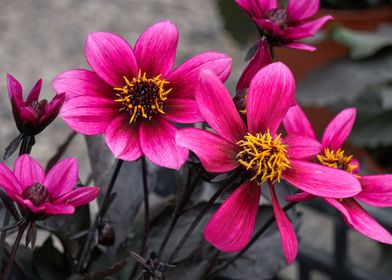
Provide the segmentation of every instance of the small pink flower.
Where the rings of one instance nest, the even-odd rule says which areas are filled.
[[[359,161],[346,153],[342,148],[344,143],[352,129],[356,115],[356,110],[352,107],[339,113],[329,124],[325,130],[321,143],[322,147],[322,152],[315,158],[319,163],[354,174],[362,186],[362,191],[351,198],[333,198],[321,196],[325,201],[340,211],[348,225],[364,235],[381,242],[385,243],[392,244],[392,235],[386,230],[366,212],[356,200],[359,200],[370,205],[378,207],[392,207],[392,174],[383,175],[359,176]],[[284,121],[285,129],[290,133],[300,133],[313,139],[317,140],[316,136],[309,122],[301,108],[297,105],[289,109]],[[304,192],[285,198],[291,201],[302,201],[314,198],[314,195]]]
[[[213,52],[207,52],[197,55],[173,69],[178,39],[178,31],[175,25],[168,21],[161,21],[144,31],[133,48],[121,37],[112,33],[99,32],[89,34],[85,47],[86,58],[94,72],[86,70],[73,70],[62,73],[52,83],[57,92],[65,92],[67,100],[61,111],[61,116],[68,125],[77,132],[88,135],[105,134],[105,141],[116,158],[131,161],[138,159],[142,154],[158,165],[178,170],[188,157],[188,150],[175,144],[176,127],[171,123],[194,123],[203,121],[194,97],[194,93],[201,68],[209,69],[217,74],[222,81],[226,80],[231,70],[231,59],[224,54]]]
[[[65,99],[65,95],[61,92],[53,98],[51,102],[48,103],[45,99],[38,101],[41,89],[42,80],[38,80],[37,82],[30,92],[26,100],[24,100],[22,88],[21,84],[12,76],[8,74],[7,77],[7,84],[14,117],[18,130],[23,134],[31,136],[38,134],[44,129],[56,118],[61,107]]]
[[[248,89],[246,108],[246,125],[243,121],[228,92],[218,77],[210,71],[202,71],[196,98],[201,113],[210,126],[218,134],[195,128],[186,128],[178,131],[176,137],[177,143],[193,151],[198,157],[206,170],[210,172],[227,172],[241,167],[249,176],[249,181],[242,184],[223,204],[208,223],[204,233],[206,240],[224,252],[240,251],[249,241],[253,232],[257,212],[259,207],[260,183],[269,183],[274,211],[282,238],[283,249],[287,262],[291,263],[297,255],[297,240],[292,226],[279,204],[273,185],[283,179],[304,191],[330,197],[351,197],[361,190],[358,181],[351,175],[343,171],[308,162],[308,158],[320,153],[321,145],[314,140],[294,133],[284,138],[276,133],[287,111],[295,102],[294,98],[295,86],[294,79],[289,69],[283,63],[273,63],[262,68],[253,78]]]
[[[285,47],[310,51],[313,51],[317,48],[295,41],[316,35],[316,33],[325,23],[333,18],[329,15],[310,21],[306,21],[306,19],[314,16],[319,9],[320,4],[320,0],[289,0],[286,9],[278,7],[278,0],[236,0],[236,2],[253,20],[257,24],[263,35],[269,37],[273,44],[280,45]]]
[[[0,162],[0,175],[1,187],[10,198],[15,201],[24,209],[35,214],[52,215],[65,215],[74,213],[76,207],[86,204],[93,200],[98,196],[100,189],[96,187],[82,187],[74,189],[78,179],[78,171],[77,160],[74,158],[68,158],[59,162],[46,174],[41,165],[26,154],[21,156],[16,160],[13,172],[5,165]]]

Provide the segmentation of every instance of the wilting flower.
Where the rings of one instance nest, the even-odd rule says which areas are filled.
[[[53,85],[57,92],[65,92],[67,100],[61,111],[61,116],[70,127],[78,132],[88,135],[104,134],[107,144],[116,158],[131,161],[136,160],[143,154],[154,163],[161,166],[177,169],[184,163],[188,156],[188,150],[175,144],[175,133],[177,129],[172,123],[195,123],[203,120],[194,98],[194,93],[201,68],[209,69],[217,74],[222,80],[226,80],[231,70],[231,59],[224,54],[213,52],[205,52],[194,57],[172,70],[174,63],[178,38],[178,31],[175,25],[168,21],[161,21],[147,29],[139,38],[133,48],[120,36],[110,33],[92,33],[88,36],[85,47],[86,56],[87,60],[94,72],[86,70],[72,70],[61,74],[54,80]]]
[[[21,84],[12,76],[8,74],[7,77],[7,83],[9,95],[12,107],[13,114],[18,130],[25,135],[33,136],[39,133],[49,125],[56,117],[65,99],[64,93],[60,93],[53,98],[51,103],[44,99],[40,101],[38,100],[41,90],[42,80],[38,80],[30,92],[26,100],[24,100],[22,88]]]
[[[320,4],[320,0],[289,0],[288,3],[287,8],[280,8],[278,4],[278,0],[236,0],[237,4],[250,16],[257,25],[263,35],[269,37],[270,41],[275,45],[280,45],[285,47],[305,50],[309,51],[313,51],[317,48],[295,41],[314,36],[319,29],[328,21],[333,18],[329,15],[310,21],[305,20],[315,15],[319,8]]]
[[[368,213],[356,200],[359,200],[370,205],[378,207],[392,207],[392,174],[383,175],[361,176],[358,173],[360,169],[359,161],[342,149],[344,143],[352,129],[355,119],[356,111],[353,107],[342,111],[330,122],[325,131],[321,141],[322,151],[316,156],[315,160],[321,164],[346,171],[348,173],[354,174],[362,186],[362,191],[351,198],[340,198],[321,197],[328,203],[340,211],[348,225],[364,235],[381,242],[392,244],[392,235],[386,230],[376,221]],[[300,133],[316,140],[315,134],[309,122],[301,108],[297,105],[289,109],[284,121],[285,128],[290,133]],[[304,192],[285,198],[291,201],[301,201],[314,198],[314,195]]]
[[[68,158],[59,162],[51,168],[47,174],[39,163],[32,159],[28,154],[20,156],[16,161],[12,172],[6,165],[0,163],[0,186],[10,198],[19,204],[24,210],[35,214],[50,215],[65,215],[74,213],[76,207],[86,204],[95,199],[99,193],[99,188],[95,187],[81,187],[74,189],[78,179],[78,167],[76,158]]]
[[[308,158],[319,153],[321,147],[317,141],[294,133],[284,138],[276,132],[287,111],[294,103],[294,94],[295,88],[294,79],[289,69],[283,63],[273,63],[262,68],[255,76],[250,84],[247,95],[246,112],[247,119],[245,124],[223,84],[215,74],[209,71],[202,71],[196,98],[201,113],[210,126],[218,134],[195,128],[186,128],[178,131],[176,137],[177,143],[193,151],[198,157],[206,170],[210,172],[227,172],[241,167],[248,175],[249,180],[241,185],[223,204],[208,223],[204,233],[206,240],[222,251],[232,252],[241,250],[250,240],[259,206],[260,188],[259,183],[269,183],[275,216],[282,238],[282,243],[286,259],[289,264],[295,259],[297,252],[297,240],[292,226],[281,207],[275,193],[274,184],[284,179],[300,189],[316,195],[332,197],[351,197],[361,190],[358,182],[352,175],[340,170],[308,162]]]

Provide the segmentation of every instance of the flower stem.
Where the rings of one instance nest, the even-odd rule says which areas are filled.
[[[25,223],[20,226],[19,230],[10,254],[7,265],[6,270],[3,276],[3,278],[4,280],[8,280],[8,278],[11,272],[16,255],[17,250],[20,244],[20,242],[24,232],[28,225],[30,221],[26,221]]]
[[[220,271],[227,267],[231,264],[233,263],[239,258],[247,252],[247,251],[258,239],[270,226],[274,224],[275,220],[275,216],[274,215],[270,217],[270,218],[255,234],[253,238],[251,240],[246,246],[246,247],[219,267],[209,274],[206,279],[212,279],[212,276],[214,276]],[[297,204],[297,202],[291,202],[284,207],[283,206],[283,211],[287,211]]]
[[[94,222],[90,229],[85,243],[81,253],[80,253],[78,261],[76,267],[76,272],[82,272],[84,268],[84,264],[89,261],[91,247],[95,236],[96,230],[100,222],[106,211],[103,211],[107,202],[110,197],[117,178],[119,174],[121,167],[123,163],[123,160],[118,159],[107,189],[103,200]]]

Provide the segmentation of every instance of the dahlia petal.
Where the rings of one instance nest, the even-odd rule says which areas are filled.
[[[316,50],[316,48],[312,46],[303,43],[297,42],[291,42],[283,45],[283,47],[295,49],[304,50],[304,51],[308,51],[312,52]]]
[[[284,35],[284,32],[281,27],[274,22],[268,19],[262,19],[264,18],[259,19],[257,18],[253,18],[253,19],[260,29],[261,29],[266,33],[267,33],[276,37],[280,37]]]
[[[184,128],[186,129],[181,129],[176,132],[176,143],[194,152],[200,160],[204,168],[209,172],[226,172],[234,169],[239,165],[238,160],[235,159],[238,152],[237,146],[230,142],[210,132],[195,128]]]
[[[352,158],[351,161],[351,165],[357,166],[352,170],[352,173],[358,175],[360,171],[360,163],[358,159],[354,158]]]
[[[277,198],[274,187],[270,186],[273,209],[275,217],[280,233],[282,242],[282,246],[284,254],[287,264],[291,264],[295,259],[298,253],[298,243],[294,229],[291,223],[288,219],[285,213],[282,209]]]
[[[137,62],[133,51],[130,45],[121,37],[115,34],[106,32],[95,32],[89,34],[86,42],[85,49],[86,59],[91,67],[98,75],[100,77],[109,84],[114,87],[120,87],[124,86],[125,82],[123,77],[131,78],[137,76],[138,70]]]
[[[128,161],[133,161],[138,159],[142,154],[139,142],[139,128],[137,125],[133,125],[129,124],[129,121],[122,116],[119,116],[112,121],[108,127],[105,133],[105,139],[107,144],[109,148],[116,158]]]
[[[348,225],[351,226],[352,222],[351,217],[349,212],[346,208],[340,201],[339,199],[329,198],[323,198],[326,202],[335,208],[340,212],[341,212],[343,218]]]
[[[83,95],[86,95],[94,97],[106,97],[114,99],[114,92],[113,87],[108,84],[103,80],[94,72],[87,70],[82,70],[77,69],[64,72],[60,74],[53,80],[52,84],[54,88],[58,94],[65,92],[67,101],[71,98]]]
[[[386,175],[361,176],[359,179],[361,183],[362,187],[362,192],[356,195],[355,198],[370,205],[378,207],[392,207],[392,174]]]
[[[178,170],[185,162],[187,160],[189,153],[188,149],[177,145],[175,141],[176,127],[163,119],[157,119],[146,122],[142,122],[140,130],[140,142],[141,148],[146,157],[154,163],[160,166]]]
[[[289,18],[293,20],[300,21],[307,18],[311,17],[316,14],[319,8],[320,4],[320,0],[288,0],[287,11]]]
[[[61,118],[74,130],[80,133],[88,135],[103,134],[112,120],[119,114],[114,101],[106,98],[98,97],[87,96],[79,96],[72,98],[63,104],[60,113]]]
[[[329,148],[333,150],[339,149],[347,138],[351,131],[355,120],[356,114],[356,108],[348,108],[339,113],[329,124],[325,130],[322,139],[322,144],[323,148]]]
[[[17,117],[20,122],[21,120],[22,126],[22,130],[24,130],[24,128],[26,125],[27,124],[34,126],[37,124],[38,120],[38,115],[34,110],[33,108],[29,107],[13,107],[14,113],[14,115],[17,114]]]
[[[204,232],[204,236],[207,241],[220,250],[227,253],[239,251],[247,245],[252,235],[259,206],[259,202],[261,191],[257,183],[251,182],[244,183],[233,193],[229,197],[220,207],[214,215],[212,216],[207,225]]]
[[[67,204],[54,205],[52,204],[47,204],[46,206],[45,204],[45,208],[42,212],[49,215],[67,215],[72,214],[75,212],[75,208],[73,205]]]
[[[251,16],[253,17],[253,16],[257,18],[263,17],[265,13],[269,11],[269,10],[276,9],[278,5],[277,0],[267,0],[263,1],[255,0],[236,0],[236,3],[246,12]]]
[[[60,161],[53,166],[49,171],[44,180],[43,184],[46,188],[52,199],[55,199],[60,196],[67,193],[72,190],[75,186],[77,182],[78,178],[78,164],[76,158],[67,158]]]
[[[100,188],[96,187],[92,187],[88,186],[90,187],[80,187],[73,190],[58,198],[55,202],[56,206],[58,204],[63,204],[61,203],[73,205],[75,207],[81,206],[82,205],[87,204],[95,199],[98,195],[100,191]]]
[[[178,29],[171,21],[161,21],[146,29],[140,36],[135,45],[135,55],[137,59],[139,67],[143,72],[147,72],[149,75],[154,76],[161,74],[165,76],[174,65],[178,40]]]
[[[219,78],[212,72],[208,70],[202,70],[200,76],[200,81],[195,96],[200,112],[209,125],[221,136],[230,142],[235,143],[241,139],[246,134],[246,127],[237,110],[233,102],[229,93]]]
[[[42,79],[38,80],[31,90],[27,98],[26,103],[26,104],[30,104],[34,101],[38,101],[41,90],[42,84]]]
[[[204,120],[200,112],[197,104],[195,100],[189,99],[176,99],[168,98],[164,105],[163,111],[166,113],[162,116],[166,119],[173,122],[180,123],[190,124],[194,123],[203,122]]]
[[[14,197],[20,194],[23,190],[18,180],[13,173],[7,166],[2,163],[0,163],[0,188],[4,190],[7,194],[13,198]]]
[[[17,200],[15,200],[17,203],[25,207],[26,208],[28,208],[31,212],[36,213],[40,213],[44,212],[46,204],[48,204],[49,203],[45,203],[38,206],[35,206],[30,200],[19,197]]]
[[[321,152],[321,144],[316,140],[304,136],[301,134],[296,133],[290,134],[284,139],[284,142],[287,146],[288,157],[292,159],[309,159],[315,156]]]
[[[38,119],[39,124],[44,125],[45,127],[53,121],[57,116],[65,100],[65,93],[62,93],[55,95],[51,101],[49,102],[45,108],[45,113]]]
[[[23,92],[22,87],[19,81],[15,79],[12,75],[8,74],[7,75],[7,85],[9,96],[12,102],[14,98],[15,100],[23,103],[24,105],[23,96]]]
[[[248,88],[252,79],[259,70],[263,67],[271,63],[272,63],[272,58],[268,46],[267,38],[263,37],[258,40],[258,47],[256,52],[244,70],[240,78],[236,87],[236,92],[238,92]]]
[[[297,40],[313,36],[317,33],[316,32],[320,30],[326,22],[333,19],[333,17],[329,15],[327,15],[312,21],[307,22],[296,26],[294,27],[290,27],[286,28],[283,37],[286,40]]]
[[[16,177],[19,181],[22,191],[28,187],[36,183],[43,184],[45,177],[45,172],[41,165],[28,155],[23,153],[15,162],[14,167],[14,173]]]
[[[315,198],[315,196],[310,194],[306,192],[301,192],[288,196],[286,196],[285,199],[286,201],[295,202],[300,202],[310,200],[314,198]]]
[[[251,83],[248,91],[246,108],[249,133],[266,133],[268,129],[273,135],[280,125],[289,108],[295,104],[294,96],[295,90],[295,83],[294,78],[290,70],[283,63],[277,62],[268,65],[264,67],[256,74]]]
[[[287,169],[284,174],[284,179],[296,187],[315,196],[335,198],[345,198],[354,196],[361,191],[361,186],[358,180],[351,174],[342,170],[336,169],[305,161],[292,159],[290,163],[291,168]]]
[[[222,82],[226,81],[231,71],[232,59],[223,53],[213,52],[204,52],[189,59],[177,67],[167,75],[166,79],[170,82],[169,86],[173,89],[169,96],[181,99],[193,99],[199,79],[201,69],[207,69],[215,73],[219,77]]]
[[[299,133],[306,137],[311,138],[315,140],[317,140],[316,134],[315,133],[308,119],[303,111],[299,105],[295,105],[295,106],[290,107],[286,115],[283,120],[283,123],[286,130],[288,134],[297,133]]]

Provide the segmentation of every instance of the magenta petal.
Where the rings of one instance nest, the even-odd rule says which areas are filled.
[[[322,140],[322,144],[323,148],[329,148],[333,150],[339,149],[347,138],[351,131],[355,120],[356,114],[356,108],[348,108],[339,113],[329,124],[325,130],[323,136]]]
[[[232,143],[210,132],[195,128],[184,128],[186,129],[181,129],[176,132],[176,143],[194,152],[200,160],[205,169],[210,172],[226,172],[234,169],[240,164],[236,158],[238,152],[238,147]]]
[[[148,122],[144,122],[141,124],[140,135],[140,144],[143,152],[147,158],[157,165],[178,170],[185,162],[188,158],[189,150],[177,145],[175,141],[176,127],[163,119],[156,119]]]
[[[284,254],[287,264],[291,264],[295,259],[298,253],[298,243],[294,229],[291,223],[288,219],[285,213],[282,209],[276,196],[275,190],[273,186],[270,186],[271,195],[273,208],[275,217],[280,233],[282,242],[282,246]]]
[[[168,98],[164,105],[163,111],[166,113],[162,116],[167,120],[178,123],[190,124],[194,123],[203,122],[204,120],[200,112],[197,104],[195,100],[189,99],[176,99]]]
[[[17,179],[19,180],[22,190],[36,183],[43,184],[45,177],[45,172],[41,165],[28,155],[24,154],[19,157],[15,162],[14,167],[14,173]]]
[[[300,21],[307,18],[312,16],[315,15],[319,8],[320,4],[320,0],[288,0],[287,12],[290,19],[298,21]]]
[[[107,97],[114,100],[114,92],[113,87],[108,84],[103,80],[95,73],[91,71],[85,70],[70,70],[60,74],[53,80],[52,84],[54,88],[58,94],[65,92],[67,101],[71,98],[83,95],[86,95],[94,97]]]
[[[139,143],[139,126],[135,125],[129,123],[128,119],[124,118],[123,116],[119,116],[111,122],[107,129],[105,133],[105,139],[107,144],[109,148],[116,158],[128,161],[133,161],[139,159],[142,153]]]
[[[298,40],[304,38],[310,37],[315,35],[317,31],[319,31],[326,22],[333,19],[333,17],[328,15],[327,15],[312,21],[307,22],[293,27],[286,28],[285,31],[283,38],[288,41],[293,40]]]
[[[146,29],[140,36],[135,45],[135,56],[137,57],[138,65],[142,72],[146,72],[151,76],[155,76],[161,74],[164,76],[167,74],[174,64],[178,39],[178,29],[171,21],[161,21]]]
[[[346,208],[340,201],[339,199],[329,198],[323,198],[326,202],[341,212],[342,216],[347,224],[348,224],[350,227],[352,223],[350,214],[348,210]]]
[[[67,193],[59,198],[55,201],[55,204],[70,204],[76,207],[86,204],[87,204],[95,199],[98,195],[100,191],[100,188],[96,187],[80,187]]]
[[[70,99],[62,106],[60,114],[61,118],[74,130],[80,133],[88,135],[95,135],[104,133],[107,127],[114,118],[120,113],[118,110],[114,101],[103,97],[94,97],[86,95],[87,96],[78,96]]]
[[[288,156],[291,159],[309,159],[318,155],[321,151],[321,145],[318,141],[311,138],[306,137],[301,134],[297,133],[293,133],[288,135],[284,140],[284,142],[287,146]]]
[[[284,174],[284,179],[296,187],[315,196],[335,198],[340,198],[353,197],[361,191],[361,186],[359,181],[351,174],[342,170],[336,169],[305,161],[292,159],[290,162],[291,168],[287,169]]]
[[[204,236],[207,241],[220,250],[224,252],[234,252],[239,251],[247,245],[252,235],[259,206],[260,192],[261,194],[260,188],[257,183],[252,182],[248,182],[242,184],[221,206],[208,222],[204,232]]]
[[[67,215],[72,214],[75,212],[75,208],[73,205],[67,204],[62,204],[58,205],[48,204],[49,205],[45,205],[45,209],[42,212],[49,215]]]
[[[9,196],[14,199],[14,197],[20,195],[23,190],[18,180],[13,173],[7,166],[2,163],[0,163],[0,188],[4,190]]]
[[[235,143],[242,139],[246,132],[246,127],[238,111],[233,102],[229,93],[221,81],[213,72],[206,70],[201,71],[199,86],[195,95],[201,114],[210,126],[221,136],[230,142]]]
[[[392,174],[386,175],[363,176],[359,178],[362,186],[362,192],[355,196],[355,198],[364,202],[370,205],[378,207],[392,207]]]
[[[258,47],[256,52],[246,67],[241,76],[236,87],[236,92],[238,92],[248,88],[252,79],[259,70],[263,67],[271,63],[272,63],[272,58],[268,46],[267,38],[263,37],[258,40]]]
[[[12,102],[13,99],[16,99],[16,101],[21,102],[24,104],[23,98],[23,94],[22,87],[19,81],[15,79],[12,75],[8,74],[7,75],[7,85],[9,96]]]
[[[315,196],[310,194],[306,192],[301,192],[299,193],[298,193],[288,196],[285,197],[285,200],[293,202],[300,202],[310,200],[314,198],[315,198]]]
[[[316,48],[312,46],[303,43],[297,42],[289,42],[291,43],[284,44],[283,47],[289,48],[302,50],[307,51],[308,51],[312,52],[316,50]]]
[[[60,196],[68,192],[74,188],[77,182],[78,178],[78,164],[76,158],[67,158],[60,161],[50,169],[43,183],[46,188],[52,199],[55,199]]]
[[[253,19],[259,27],[260,28],[266,33],[267,33],[276,37],[280,37],[284,35],[284,32],[281,27],[274,22],[268,19],[266,19],[260,18],[262,19],[253,18]]]
[[[311,125],[308,119],[303,111],[299,105],[295,105],[295,106],[290,107],[286,115],[283,120],[283,123],[286,130],[288,134],[296,133],[300,133],[304,136],[317,140],[317,138]]]
[[[282,63],[278,62],[267,65],[260,70],[253,79],[251,83],[248,91],[246,108],[249,133],[266,133],[268,129],[273,135],[280,125],[289,108],[295,104],[294,96],[295,92],[295,83],[294,78],[290,70]]]
[[[18,197],[15,201],[19,204],[23,206],[24,208],[28,208],[31,212],[36,213],[43,213],[46,205],[49,205],[49,203],[45,203],[38,206],[35,206],[31,201],[27,199],[23,199],[22,197]]]
[[[231,71],[232,59],[224,54],[216,52],[204,52],[189,59],[169,73],[166,79],[170,82],[169,86],[173,89],[169,96],[181,99],[193,99],[199,79],[201,69],[207,69],[215,73],[219,77],[222,82],[226,81]]]
[[[42,84],[42,79],[39,79],[31,90],[27,98],[26,103],[26,104],[30,104],[34,101],[38,101],[41,90]]]
[[[125,85],[124,76],[130,79],[138,74],[138,68],[135,56],[131,47],[123,38],[113,33],[101,32],[93,32],[95,33],[90,33],[86,41],[85,52],[87,60],[92,69],[105,81],[114,87],[122,87]]]

